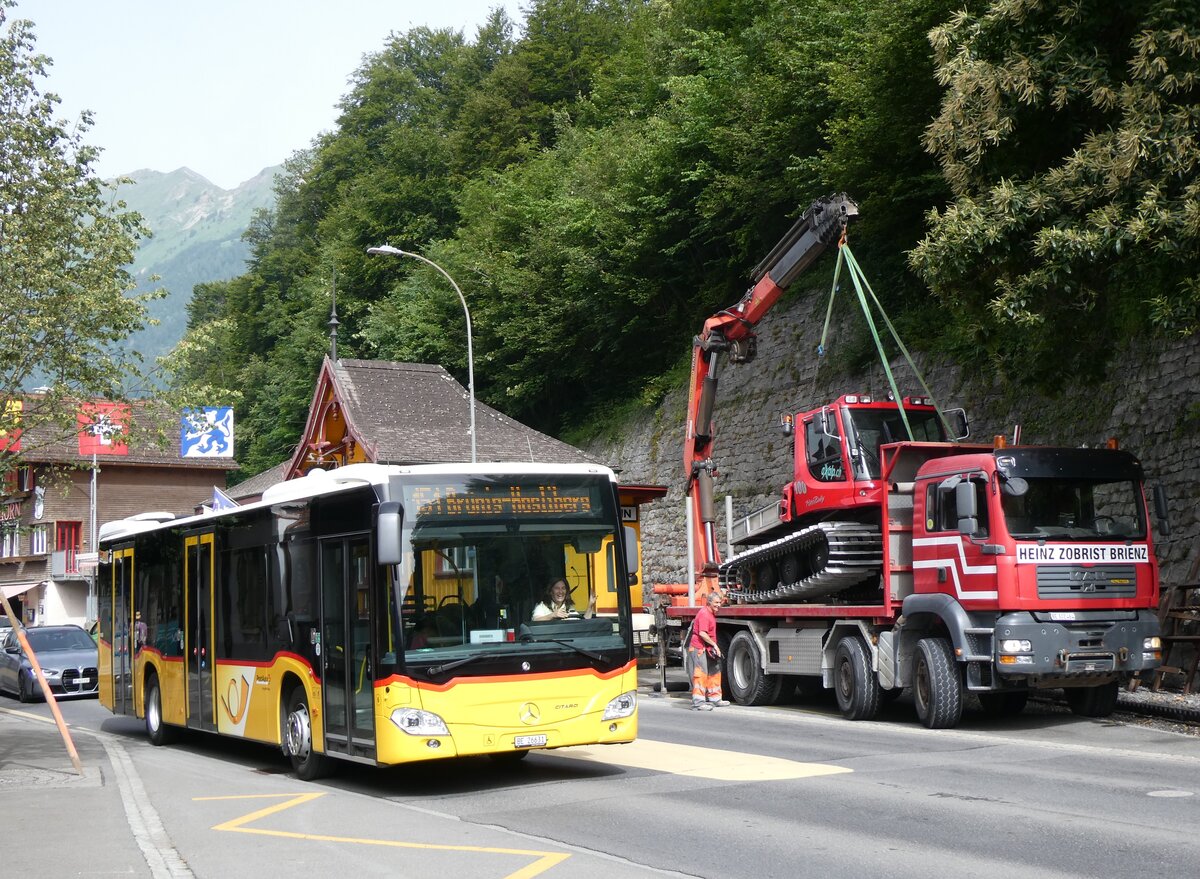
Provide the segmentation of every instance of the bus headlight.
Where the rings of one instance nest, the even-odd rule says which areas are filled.
[[[636,690],[623,693],[609,702],[605,709],[602,720],[610,720],[628,717],[633,714],[636,709]]]
[[[1006,639],[1000,642],[999,653],[1006,654],[1027,653],[1032,651],[1032,646],[1030,641],[1021,639]]]
[[[416,736],[428,736],[449,735],[449,730],[444,720],[436,714],[418,709],[411,708],[395,709],[391,715],[392,722],[405,733]]]

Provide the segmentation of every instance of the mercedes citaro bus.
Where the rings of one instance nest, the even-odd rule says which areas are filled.
[[[98,577],[101,701],[115,713],[143,718],[151,742],[163,744],[185,730],[198,730],[280,746],[301,779],[318,778],[338,759],[378,765],[469,755],[517,760],[535,749],[633,741],[637,731],[636,675],[629,588],[637,554],[622,532],[615,475],[600,465],[494,464],[395,466],[356,464],[279,483],[255,502],[231,510],[183,518],[152,512],[102,526]],[[533,611],[557,578],[569,582],[574,612],[565,618],[535,621]],[[616,613],[592,613],[599,591],[615,599]]]

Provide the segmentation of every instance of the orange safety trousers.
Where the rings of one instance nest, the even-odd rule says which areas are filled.
[[[689,647],[689,652],[692,664],[692,700],[694,704],[700,704],[706,701],[715,703],[722,698],[722,684],[719,658],[710,654],[706,648]]]

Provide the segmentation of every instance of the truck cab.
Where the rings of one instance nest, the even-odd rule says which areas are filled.
[[[954,646],[967,660],[966,683],[970,689],[1039,688],[1081,683],[1081,675],[1095,684],[1113,683],[1160,664],[1156,608],[1160,583],[1151,545],[1141,465],[1133,455],[1117,449],[1014,447],[929,458],[917,471],[912,494],[912,594],[902,599],[905,618],[939,609],[943,620],[959,618],[963,623],[947,627]],[[950,603],[962,609],[956,617],[943,612]]]

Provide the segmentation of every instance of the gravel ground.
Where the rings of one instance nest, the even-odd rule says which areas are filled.
[[[1163,691],[1155,692],[1146,687],[1141,687],[1135,692],[1120,691],[1117,709],[1110,719],[1124,723],[1191,736],[1200,737],[1200,694],[1184,694],[1173,691]],[[1071,713],[1060,691],[1050,690],[1032,695],[1029,705],[1024,713],[1065,714]]]
[[[1132,723],[1194,736],[1200,736],[1200,694],[1195,693],[1187,694],[1166,690],[1155,692],[1144,686],[1133,692],[1122,691],[1118,700],[1117,716]]]

